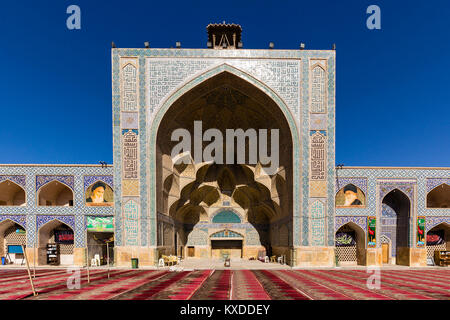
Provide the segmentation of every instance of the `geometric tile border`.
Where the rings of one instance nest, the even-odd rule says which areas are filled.
[[[353,178],[337,177],[336,180],[336,193],[338,192],[344,187],[349,184],[352,184],[359,188],[365,194],[363,195],[367,195],[367,178]]]
[[[445,216],[443,217],[426,217],[426,232],[430,231],[429,230],[442,223],[447,223],[450,227],[450,216]]]
[[[84,176],[84,191],[85,191],[93,184],[98,181],[101,181],[105,183],[113,189],[113,176],[111,175],[98,175],[96,176]]]
[[[6,180],[9,180],[25,188],[26,180],[26,179],[25,175],[1,175],[0,178],[0,183]]]
[[[349,222],[352,222],[359,226],[366,232],[367,230],[367,217],[365,216],[336,216],[335,219],[335,226],[334,230],[336,233],[338,229],[344,225]]]
[[[38,190],[44,185],[51,181],[58,181],[64,184],[69,187],[73,190],[74,188],[74,177],[72,176],[36,176],[36,191]]]
[[[10,220],[17,223],[26,229],[26,216],[24,215],[0,215],[0,222],[2,222],[6,220]]]
[[[36,218],[36,222],[37,230],[39,230],[42,226],[50,221],[55,220],[59,220],[59,221],[64,223],[69,226],[74,230],[75,230],[75,221],[74,216],[65,216],[45,215],[38,215]]]
[[[427,192],[429,192],[436,187],[444,183],[450,186],[450,178],[431,178],[427,179]]]

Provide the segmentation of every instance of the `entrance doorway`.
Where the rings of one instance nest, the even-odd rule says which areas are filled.
[[[382,205],[382,218],[383,216],[381,227],[382,234],[388,234],[390,239],[392,247],[391,248],[392,260],[395,259],[395,263],[399,265],[409,265],[409,248],[410,208],[411,204],[407,195],[398,189],[394,189],[383,198]]]
[[[6,259],[6,263],[20,264],[24,264],[24,257],[22,247],[22,245],[26,246],[26,232],[24,228],[20,225],[8,219],[0,222],[0,256],[5,257]]]
[[[99,266],[104,265],[111,265],[114,260],[114,233],[110,232],[87,232],[88,258],[89,265]]]
[[[74,243],[74,233],[72,228],[59,220],[53,220],[48,222],[39,229],[38,238],[39,245],[38,264],[41,265],[72,265],[74,261],[73,259]]]
[[[364,265],[365,261],[365,233],[363,229],[359,226],[352,222],[348,222],[348,223],[340,227],[337,231],[335,235],[335,239],[336,255],[337,260],[340,265]]]
[[[211,240],[211,257],[216,259],[231,258],[238,258],[238,259],[242,258],[242,240]]]
[[[385,264],[389,263],[389,244],[387,243],[382,243],[382,263]]]

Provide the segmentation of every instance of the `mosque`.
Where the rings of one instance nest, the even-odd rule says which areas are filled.
[[[335,167],[335,86],[336,50],[306,50],[302,45],[298,50],[244,49],[239,24],[208,24],[207,47],[200,49],[183,49],[178,42],[175,48],[112,48],[113,165],[0,165],[0,255],[9,262],[21,264],[25,253],[31,263],[85,266],[86,261],[104,263],[106,255],[118,266],[130,267],[132,258],[137,258],[140,266],[155,266],[162,255],[175,255],[188,259],[208,258],[259,259],[266,256],[282,257],[292,267],[331,267],[337,265],[386,265],[427,266],[437,250],[450,250],[450,168],[362,167]],[[213,136],[227,133],[231,128],[248,134],[240,149],[226,144],[227,161],[215,161],[220,150],[216,147],[213,158],[196,157],[196,150],[206,150]],[[255,161],[239,161],[241,155],[262,149],[262,143],[252,144],[251,135],[266,131],[266,141],[273,155],[277,146],[277,160],[260,157]],[[194,149],[185,148],[174,158],[173,151],[179,141],[173,139],[175,131],[180,128],[193,136]],[[195,124],[202,124],[202,139],[198,142]],[[266,170],[275,163],[275,170]]]

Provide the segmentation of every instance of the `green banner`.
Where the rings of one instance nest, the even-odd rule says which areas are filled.
[[[420,247],[424,246],[425,244],[425,217],[418,217],[417,222],[417,246]]]
[[[368,228],[368,234],[367,232],[368,238],[368,247],[376,247],[376,217],[368,217],[368,224],[367,222]]]
[[[87,220],[87,231],[104,232],[114,232],[114,224],[113,217],[89,217],[88,215]]]

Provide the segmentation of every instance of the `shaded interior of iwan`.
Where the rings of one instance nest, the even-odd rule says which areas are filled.
[[[247,224],[257,230],[260,243],[268,252],[286,249],[292,244],[292,158],[292,140],[289,127],[284,115],[277,104],[261,90],[244,80],[228,72],[223,72],[193,88],[178,99],[165,114],[159,126],[157,138],[157,159],[156,171],[157,177],[158,247],[165,249],[165,253],[176,253],[187,245],[189,234],[201,224],[219,228],[211,223],[212,216],[225,208],[235,212],[242,217],[241,225]],[[271,129],[279,129],[279,165],[275,171],[269,173],[259,161],[254,164],[249,164],[249,139],[245,141],[246,164],[237,164],[237,145],[234,146],[234,164],[223,164],[194,160],[194,141],[191,141],[191,154],[183,153],[184,164],[176,164],[171,157],[172,149],[179,141],[170,142],[172,133],[177,128],[187,129],[194,138],[194,121],[202,121],[203,132],[211,128],[218,129],[222,133],[225,145],[226,129],[256,129],[267,129],[267,149],[270,155],[271,145]],[[203,140],[202,150],[212,142]],[[227,150],[226,146],[223,150],[223,158],[225,163]],[[211,247],[211,241],[207,239],[207,246]]]

